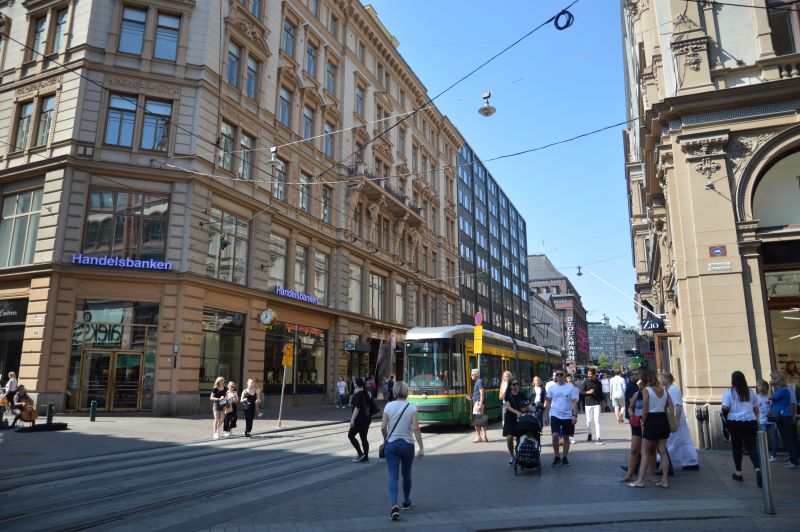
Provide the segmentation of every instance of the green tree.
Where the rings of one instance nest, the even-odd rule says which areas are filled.
[[[613,368],[614,371],[621,371],[622,369],[622,364],[618,361],[614,363]]]
[[[600,369],[609,367],[609,358],[606,354],[602,354],[598,357],[597,365]]]

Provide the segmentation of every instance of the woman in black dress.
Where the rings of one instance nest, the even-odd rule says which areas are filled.
[[[657,446],[657,450],[661,457],[662,479],[654,484],[662,488],[668,488],[669,455],[667,449],[667,440],[670,434],[669,424],[666,413],[667,408],[674,409],[669,395],[657,379],[653,370],[648,370],[646,379],[647,385],[642,392],[643,399],[642,414],[640,420],[642,428],[642,444],[639,473],[637,480],[626,484],[630,487],[641,488],[645,487],[643,480],[649,466],[649,461],[656,458],[651,456],[653,446]]]
[[[246,388],[242,392],[240,401],[245,418],[246,425],[244,434],[247,438],[251,437],[254,415],[260,403],[258,399],[258,391],[256,387],[254,379],[248,379]]]
[[[509,465],[514,465],[515,447],[514,437],[520,437],[516,429],[517,427],[518,416],[524,412],[530,412],[532,409],[529,400],[520,390],[520,384],[518,378],[511,378],[505,397],[504,402],[506,407],[505,412],[505,421],[503,427],[503,435],[506,437],[508,450],[510,455]]]
[[[223,422],[223,417],[224,407],[219,404],[219,401],[225,397],[225,378],[221,376],[215,379],[214,386],[209,397],[212,405],[213,423],[213,439],[219,439],[219,429]]]

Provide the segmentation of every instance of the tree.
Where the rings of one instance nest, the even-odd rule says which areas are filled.
[[[621,371],[622,369],[622,364],[618,361],[616,361],[613,366],[613,370],[616,371]]]
[[[609,357],[605,354],[601,354],[598,358],[597,365],[600,369],[609,367]]]

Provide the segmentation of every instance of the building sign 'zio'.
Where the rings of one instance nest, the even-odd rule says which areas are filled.
[[[300,292],[286,289],[280,286],[274,286],[273,292],[277,295],[313,304],[319,304],[319,299],[314,296]]]
[[[574,360],[576,355],[576,338],[574,321],[574,317],[567,317],[567,334],[568,354],[570,359]]]
[[[133,259],[125,257],[105,256],[86,256],[82,254],[72,254],[71,264],[76,264],[98,266],[117,268],[159,270],[173,270],[173,266],[171,262],[167,261],[160,261],[152,259]]]

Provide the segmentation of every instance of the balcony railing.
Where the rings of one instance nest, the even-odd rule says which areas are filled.
[[[399,190],[391,185],[388,178],[382,178],[371,171],[369,167],[363,163],[358,163],[348,167],[348,175],[353,176],[362,176],[366,177],[370,186],[363,191],[369,197],[377,197],[381,194],[379,190],[383,191],[388,196],[395,201],[389,202],[390,210],[395,211],[399,216],[408,211],[414,213],[420,220],[417,222],[421,222],[422,208],[414,204],[409,197],[404,194]]]

